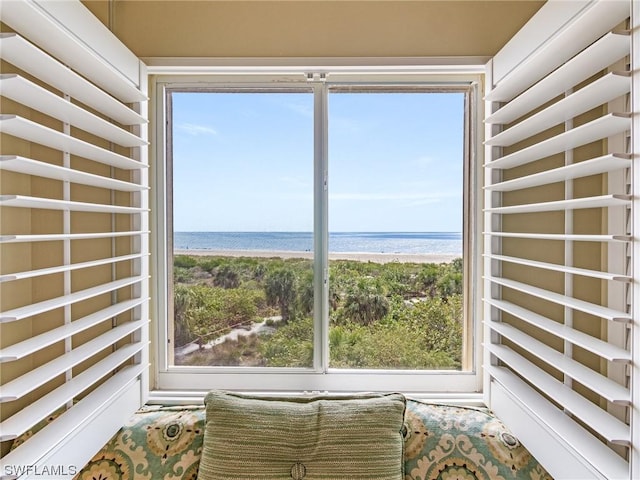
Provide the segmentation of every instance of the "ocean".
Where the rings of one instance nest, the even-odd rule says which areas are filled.
[[[458,232],[334,232],[329,234],[329,252],[391,253],[424,254],[462,255],[462,234]],[[174,232],[174,250],[256,250],[279,251],[311,251],[313,247],[312,232]]]

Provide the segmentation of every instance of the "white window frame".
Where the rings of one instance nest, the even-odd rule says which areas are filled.
[[[482,382],[481,321],[481,302],[477,289],[481,282],[481,201],[482,130],[483,104],[479,95],[483,88],[484,65],[467,67],[443,67],[329,68],[289,67],[283,72],[273,68],[259,67],[242,69],[222,67],[195,68],[198,74],[179,68],[151,66],[150,73],[157,73],[150,78],[152,118],[156,120],[152,131],[155,163],[152,235],[153,249],[154,305],[156,322],[155,364],[154,369],[156,390],[150,397],[163,402],[201,395],[203,391],[216,388],[261,391],[400,391],[428,397],[462,401],[466,403],[481,401]],[[269,88],[280,86],[319,89],[333,85],[351,84],[448,87],[457,89],[468,88],[468,119],[466,126],[464,151],[469,160],[465,165],[470,171],[465,174],[465,217],[468,241],[464,241],[465,275],[465,310],[471,319],[465,323],[473,329],[472,335],[464,335],[468,354],[467,371],[412,371],[324,369],[306,371],[289,368],[203,367],[169,366],[167,329],[171,267],[168,263],[168,252],[172,249],[167,204],[167,145],[166,127],[169,121],[165,107],[166,88],[239,87]],[[326,173],[327,139],[315,133],[315,184],[319,185],[318,176]],[[315,235],[321,235],[327,228],[317,229],[326,221],[327,199],[326,191],[316,188],[315,197]],[[315,96],[316,107],[314,125],[323,125],[326,133],[326,88],[323,93]],[[316,272],[321,276],[325,253],[315,251]],[[326,359],[319,364],[327,364]]]

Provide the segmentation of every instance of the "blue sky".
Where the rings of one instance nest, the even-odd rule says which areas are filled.
[[[311,93],[173,93],[174,173],[174,231],[312,231],[313,222],[313,97]],[[336,93],[329,93],[329,231],[462,231],[462,187],[463,95],[446,93]]]

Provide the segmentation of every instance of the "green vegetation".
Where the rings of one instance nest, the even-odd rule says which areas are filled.
[[[239,257],[194,257],[182,255],[174,257],[174,338],[176,346],[176,365],[227,365],[289,367],[311,367],[313,360],[313,269],[310,260],[295,259]],[[395,263],[382,264],[352,260],[330,261],[329,316],[330,366],[337,368],[436,369],[459,369],[461,365],[462,337],[462,259],[439,264]],[[181,347],[190,343],[198,344],[197,352],[179,354]],[[235,335],[220,339],[232,331]]]

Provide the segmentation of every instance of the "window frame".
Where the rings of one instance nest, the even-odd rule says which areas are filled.
[[[456,69],[428,68],[415,72],[394,68],[384,72],[337,69],[328,75],[321,69],[302,68],[282,73],[267,70],[258,72],[216,72],[209,68],[205,74],[167,74],[151,76],[153,134],[155,150],[152,239],[154,244],[153,273],[154,279],[155,337],[153,371],[157,396],[167,399],[166,392],[194,392],[216,388],[262,391],[353,391],[357,390],[398,391],[440,398],[468,398],[482,391],[481,305],[478,287],[481,283],[481,206],[478,200],[481,194],[482,134],[483,103],[480,96],[484,79],[479,69],[460,73]],[[330,87],[347,85],[408,88],[416,86],[459,91],[465,88],[464,177],[463,183],[464,229],[463,235],[465,331],[464,340],[466,371],[439,371],[316,369],[303,370],[290,368],[204,367],[169,366],[168,324],[171,307],[171,285],[169,255],[172,251],[170,200],[171,171],[169,163],[170,136],[167,132],[171,113],[166,107],[167,90],[204,89],[219,90],[293,88],[320,91],[314,98],[314,164],[314,237],[328,235],[327,215],[328,195],[318,178],[327,178],[327,137],[321,130],[327,133],[327,93]],[[316,249],[314,257],[316,277],[316,302],[328,293],[322,286],[328,240],[318,238],[325,249]],[[328,329],[322,329],[322,341],[327,344]],[[320,365],[328,365],[328,359],[320,358]],[[321,321],[320,315],[315,315],[315,323]],[[316,348],[315,356],[323,354]]]

